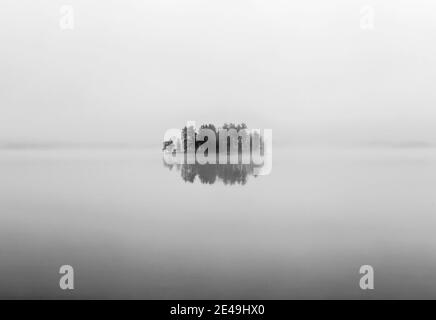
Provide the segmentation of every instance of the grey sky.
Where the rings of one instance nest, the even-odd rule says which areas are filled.
[[[69,1],[2,0],[0,15],[0,141],[35,141],[122,142],[160,144],[166,129],[183,126],[187,120],[220,124],[224,122],[246,122],[249,127],[273,129],[275,143],[297,142],[310,143],[315,141],[337,143],[379,140],[388,141],[435,141],[436,93],[434,86],[436,71],[436,47],[434,41],[436,34],[436,4],[433,0],[337,1],[316,0],[296,1],[219,0]],[[59,29],[59,7],[64,4],[72,4],[75,10],[75,30]],[[360,30],[360,8],[371,4],[375,10],[375,30]]]

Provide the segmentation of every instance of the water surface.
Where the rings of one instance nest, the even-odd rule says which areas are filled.
[[[436,152],[431,149],[321,149],[294,149],[274,149],[272,174],[265,176],[245,175],[228,184],[218,175],[208,173],[202,179],[199,173],[192,179],[184,179],[180,170],[162,165],[162,153],[158,150],[0,150],[0,298],[70,298],[221,299],[360,298],[436,298],[436,200]],[[375,291],[362,291],[359,287],[359,266],[369,264],[375,268]],[[59,290],[59,266],[71,264],[75,270],[75,291]]]

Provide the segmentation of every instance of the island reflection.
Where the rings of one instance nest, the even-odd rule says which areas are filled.
[[[249,176],[257,177],[263,165],[258,165],[254,159],[255,155],[263,157],[265,148],[264,139],[259,130],[249,130],[245,123],[240,124],[226,123],[221,127],[217,127],[212,124],[202,124],[198,131],[195,127],[195,123],[192,122],[180,130],[175,129],[163,142],[163,165],[171,170],[175,167],[185,182],[195,183],[197,175],[199,181],[203,184],[213,184],[220,180],[226,185],[232,185],[236,184],[243,185],[247,183]],[[210,157],[216,157],[213,162],[217,164],[207,163],[201,163],[197,162],[197,155],[205,156],[209,157],[209,152],[211,152]],[[188,156],[192,156],[193,164],[187,162]],[[227,155],[227,160],[221,161],[223,156]],[[238,156],[237,159],[233,159],[234,154]]]
[[[220,180],[226,185],[233,185],[237,184],[242,185],[246,184],[249,176],[258,177],[254,172],[254,168],[259,167],[253,164],[176,164],[169,164],[163,161],[163,165],[172,171],[174,167],[179,172],[182,179],[186,182],[194,183],[197,176],[199,181],[203,184],[213,184]]]

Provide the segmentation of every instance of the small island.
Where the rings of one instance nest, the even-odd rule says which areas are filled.
[[[191,153],[209,155],[209,151],[215,153],[218,161],[220,154],[227,156],[233,154],[237,155],[240,161],[243,154],[247,154],[251,157],[252,154],[256,153],[263,157],[264,151],[264,142],[259,130],[250,130],[245,123],[238,124],[230,123],[226,123],[222,126],[218,127],[213,124],[202,124],[198,130],[193,126],[185,126],[180,131],[180,137],[174,137],[163,142],[163,151],[173,153],[186,154]]]

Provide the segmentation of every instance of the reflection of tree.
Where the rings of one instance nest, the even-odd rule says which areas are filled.
[[[248,180],[248,176],[254,175],[253,171],[256,166],[252,164],[184,164],[176,166],[177,170],[181,172],[181,176],[185,182],[189,182],[193,183],[197,176],[202,184],[214,184],[219,179],[226,185],[231,185],[238,184],[245,185]],[[163,164],[171,170],[173,166]]]
[[[181,168],[181,175],[184,181],[193,183],[197,174],[193,165],[182,165]]]
[[[214,184],[216,180],[217,176],[216,171],[214,167],[216,167],[216,165],[211,165],[205,164],[207,165],[191,165],[197,173],[202,184]]]
[[[254,175],[254,169],[261,167],[255,159],[259,159],[264,154],[264,142],[259,130],[248,130],[247,124],[226,123],[220,128],[212,124],[202,124],[199,130],[209,129],[216,136],[216,163],[225,162],[218,164],[199,164],[196,160],[196,154],[199,149],[208,139],[211,133],[207,136],[204,132],[197,131],[194,126],[190,125],[181,129],[181,137],[173,141],[164,141],[164,158],[168,156],[168,160],[174,160],[173,156],[182,156],[177,159],[185,161],[175,164],[167,164],[172,161],[164,161],[164,166],[171,170],[175,166],[180,173],[184,181],[193,183],[197,175],[201,183],[206,184],[214,184],[218,179],[227,185],[239,184],[246,185],[249,175]],[[207,157],[209,154],[209,148],[201,150]],[[224,154],[224,161],[220,160],[220,151]],[[238,158],[232,158],[232,152],[237,153]],[[203,139],[197,140],[199,133]],[[228,162],[236,162],[239,164],[231,164]],[[191,157],[192,162],[186,160]],[[219,149],[221,144],[223,150]],[[196,164],[186,164],[194,162]],[[213,142],[211,146],[213,149]]]

